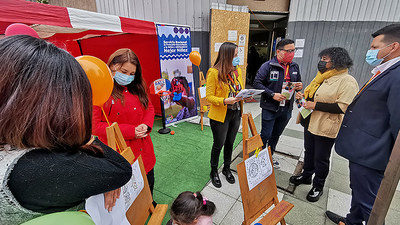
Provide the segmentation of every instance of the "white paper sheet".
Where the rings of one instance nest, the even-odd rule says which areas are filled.
[[[237,30],[228,30],[228,41],[236,41],[237,39]]]
[[[141,174],[140,167],[138,161],[136,160],[132,165],[132,175],[131,179],[128,183],[123,186],[121,192],[125,200],[125,208],[127,211],[137,197],[144,187],[144,182],[143,178]]]
[[[305,39],[296,39],[295,42],[295,47],[298,48],[304,48],[305,43]]]
[[[260,94],[265,91],[264,90],[250,89],[243,89],[235,96],[239,98],[241,97],[242,98],[254,97],[256,95]]]
[[[104,194],[100,194],[90,197],[86,200],[85,207],[86,210],[96,225],[130,225],[126,217],[125,203],[122,197],[122,191],[120,197],[116,202],[116,205],[113,207],[111,212],[109,212],[105,209],[104,202]]]
[[[295,53],[294,58],[302,58],[303,54],[303,49],[297,49]]]
[[[267,149],[263,149],[263,150],[259,152],[258,157],[254,155],[246,160],[245,161],[246,173],[249,189],[250,190],[251,190],[263,181],[272,174],[272,167],[268,151]]]
[[[205,98],[206,96],[206,87],[204,86],[205,87],[201,87],[199,88],[200,92],[200,98]]]
[[[240,61],[239,65],[244,65],[245,61],[244,63],[245,59],[245,48],[243,47],[238,47],[238,55],[240,59]]]
[[[245,46],[246,40],[246,35],[245,34],[241,34],[240,36],[239,34],[239,39],[238,46]]]
[[[104,202],[104,194],[100,194],[90,197],[86,199],[85,208],[88,213],[96,225],[130,225],[126,217],[126,212],[132,204],[144,187],[144,182],[143,178],[141,174],[140,167],[137,159],[132,165],[132,176],[129,182],[121,188],[121,193],[119,199],[117,199],[116,204],[113,208],[111,212],[109,212],[105,209]]]
[[[217,52],[218,52],[220,47],[223,43],[215,43],[214,46],[214,51]]]

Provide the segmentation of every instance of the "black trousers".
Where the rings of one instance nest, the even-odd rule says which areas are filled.
[[[154,168],[151,170],[146,174],[149,185],[151,192],[152,196],[153,194],[153,192],[155,180],[154,172]]]
[[[213,135],[213,144],[211,152],[211,159],[210,161],[212,170],[218,170],[218,164],[220,153],[224,146],[224,166],[229,168],[231,163],[231,159],[233,150],[233,146],[240,124],[240,119],[241,115],[240,110],[232,110],[228,109],[226,115],[224,123],[220,122],[210,119],[210,124]]]
[[[307,177],[311,177],[315,173],[313,181],[313,187],[320,189],[324,187],[325,182],[329,172],[330,157],[332,149],[335,139],[316,135],[313,134],[308,131],[308,126],[306,126],[304,130],[304,144],[305,150],[303,170],[302,176]]]

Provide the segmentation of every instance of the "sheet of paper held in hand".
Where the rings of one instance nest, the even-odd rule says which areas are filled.
[[[250,89],[243,89],[235,96],[238,98],[242,98],[255,97],[253,96],[258,95],[265,91],[264,90]]]
[[[287,99],[280,102],[280,106],[285,106],[286,101],[291,99],[293,95],[295,92],[295,84],[299,83],[301,82],[283,82],[281,94],[285,96],[286,98]]]
[[[130,225],[126,217],[126,212],[144,187],[144,182],[137,159],[132,165],[132,176],[129,182],[122,187],[120,196],[117,200],[115,206],[113,207],[111,212],[109,212],[105,209],[104,202],[104,194],[101,194],[89,197],[86,201],[85,208],[88,213],[96,225]]]
[[[273,173],[271,162],[269,156],[268,149],[263,149],[265,150],[260,151],[257,158],[256,155],[254,155],[246,160],[245,161],[245,165],[247,178],[249,189],[250,191]]]
[[[306,101],[303,97],[301,100],[296,99],[296,101],[297,107],[299,111],[303,118],[304,119],[309,116],[312,112],[312,110],[304,108],[304,105]]]

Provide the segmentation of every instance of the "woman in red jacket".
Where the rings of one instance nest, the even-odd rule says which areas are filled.
[[[118,50],[111,55],[108,61],[108,65],[111,70],[114,77],[114,88],[111,97],[103,106],[104,111],[110,123],[117,122],[121,130],[123,136],[127,144],[132,150],[136,158],[141,154],[143,161],[151,191],[153,193],[154,181],[154,168],[156,160],[154,152],[152,140],[149,134],[151,132],[154,120],[154,109],[146,93],[146,85],[142,76],[141,67],[137,56],[132,50],[125,48]],[[107,143],[106,128],[108,125],[100,107],[94,106],[93,112],[94,130],[94,135],[97,135],[102,142]]]

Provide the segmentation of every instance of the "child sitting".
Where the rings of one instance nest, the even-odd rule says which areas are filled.
[[[171,220],[166,224],[169,225],[213,225],[212,216],[214,213],[216,208],[214,203],[202,196],[200,192],[195,193],[188,191],[181,193],[174,201],[171,206],[170,212]]]

